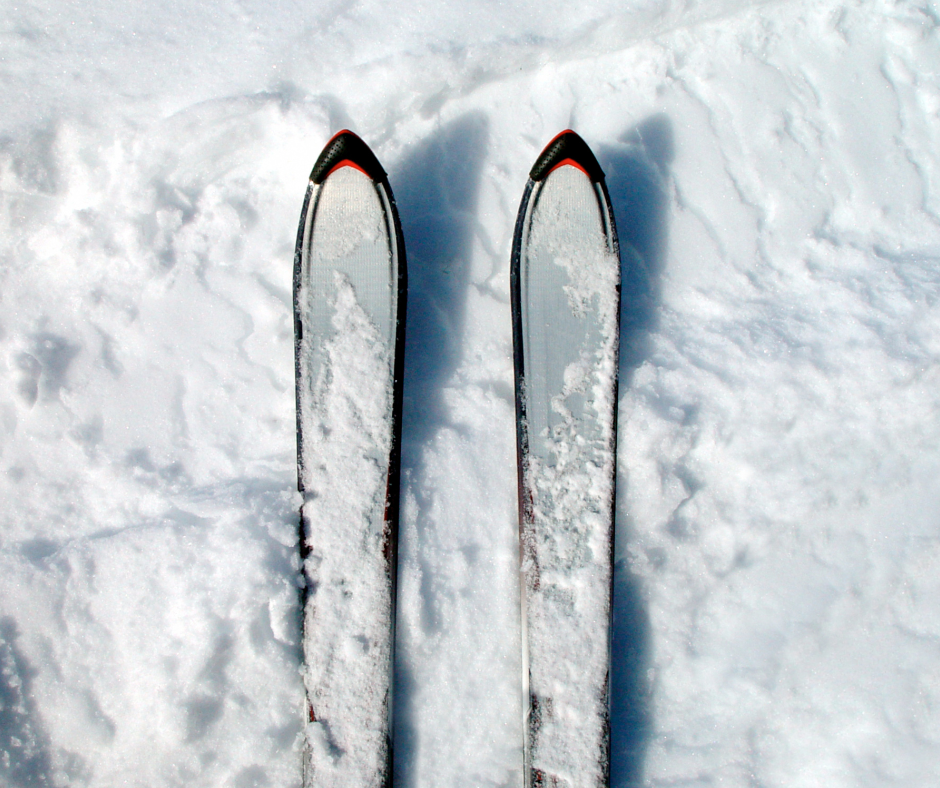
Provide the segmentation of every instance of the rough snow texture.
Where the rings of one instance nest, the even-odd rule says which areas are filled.
[[[526,626],[526,675],[532,700],[529,712],[529,766],[540,785],[597,787],[606,783],[608,747],[608,689],[614,485],[619,261],[600,191],[579,168],[563,165],[534,187],[520,244],[520,291],[524,377],[522,389],[529,452],[525,469],[524,506],[532,505],[521,526]]]
[[[386,558],[389,535],[384,517],[392,433],[393,348],[389,341],[397,279],[390,277],[390,245],[381,201],[370,179],[353,167],[344,167],[328,177],[311,199],[309,241],[304,247],[298,303],[304,331],[299,353],[302,456],[303,518],[307,553],[305,568],[308,590],[304,620],[304,672],[310,719],[306,727],[305,785],[327,788],[353,785],[374,788],[386,784],[391,693],[392,581]],[[368,283],[359,295],[350,278]],[[358,296],[367,297],[368,313]]]
[[[517,786],[521,777],[518,562],[508,270],[513,223],[530,164],[558,131],[572,126],[592,146],[607,174],[624,260],[612,683],[612,780],[615,786],[752,788],[931,788],[940,783],[940,92],[940,8],[934,0],[593,0],[507,3],[436,0],[295,4],[250,0],[56,3],[22,0],[0,9],[0,655],[11,727],[0,727],[0,782],[20,786],[243,788],[300,784],[304,694],[300,663],[291,268],[298,214],[313,161],[333,132],[349,126],[371,145],[390,174],[408,245],[410,293],[403,419],[403,485],[396,685],[396,781],[400,786]]]

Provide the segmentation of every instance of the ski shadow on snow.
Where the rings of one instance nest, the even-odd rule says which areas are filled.
[[[622,282],[620,380],[621,393],[631,385],[635,370],[650,356],[650,333],[657,328],[657,311],[661,298],[661,281],[667,246],[670,165],[674,157],[674,137],[671,123],[666,115],[657,113],[623,133],[616,144],[597,146],[596,154],[605,174],[620,240]],[[650,663],[652,658],[649,614],[639,578],[632,573],[625,557],[618,559],[614,568],[611,680],[611,786],[629,788],[643,785],[644,762],[652,728]],[[626,480],[618,479],[616,542],[621,545],[630,543],[631,519],[625,503]]]
[[[624,132],[615,145],[598,145],[597,157],[605,172],[607,185],[615,215],[621,250],[622,301],[621,320],[620,389],[630,386],[634,372],[649,356],[649,335],[657,326],[657,311],[661,298],[661,281],[667,246],[670,165],[674,157],[674,136],[671,123],[665,114],[656,114]]]
[[[450,122],[416,145],[390,176],[405,239],[408,270],[408,286],[402,428],[402,488],[414,494],[417,506],[416,525],[419,537],[427,530],[430,502],[422,497],[420,480],[425,476],[424,453],[429,441],[448,419],[442,395],[461,358],[463,329],[480,178],[489,133],[486,117],[481,113],[468,113]],[[413,676],[401,659],[396,661],[395,681],[395,776],[415,774],[417,749],[413,702],[416,695]],[[439,626],[432,604],[433,590],[421,585],[423,626],[432,630]],[[423,572],[425,579],[434,573]]]
[[[442,389],[460,363],[463,329],[481,165],[485,155],[488,127],[485,115],[470,112],[443,127],[417,145],[410,155],[400,164],[392,180],[406,244],[408,267],[408,286],[403,415],[403,467],[413,467],[418,458],[416,451],[446,420]]]
[[[19,633],[15,620],[9,616],[0,619],[0,754],[0,782],[13,788],[36,788],[54,785],[49,740],[39,722],[33,698],[32,683],[37,671],[31,667],[17,644]]]

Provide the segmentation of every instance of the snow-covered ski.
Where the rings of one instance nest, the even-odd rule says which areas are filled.
[[[391,720],[400,463],[400,424],[406,294],[406,260],[399,219],[387,176],[371,150],[353,132],[341,131],[328,142],[312,170],[300,221],[294,263],[294,304],[298,488],[302,494],[301,543],[305,577],[303,641],[307,703],[304,756],[304,785],[308,788],[379,788],[392,784]]]
[[[511,281],[515,374],[522,586],[524,750],[524,785],[593,788],[609,784],[609,670],[615,475],[620,283],[619,247],[604,175],[590,148],[570,129],[552,139],[532,168],[518,214],[512,254]]]

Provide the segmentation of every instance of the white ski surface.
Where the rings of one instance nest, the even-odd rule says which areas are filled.
[[[393,369],[397,284],[395,244],[390,235],[382,189],[356,168],[347,165],[332,173],[312,194],[306,220],[299,303],[304,332],[300,347],[299,425],[303,439],[300,478],[304,493],[303,514],[308,552],[305,562],[308,594],[304,616],[304,677],[310,706],[306,734],[304,785],[322,788],[370,788],[384,784],[387,768],[393,619],[391,578],[386,561],[385,503],[392,435]]]
[[[618,343],[619,259],[603,194],[578,167],[562,165],[533,187],[520,252],[520,296],[528,454],[523,487],[532,511],[521,523],[524,612],[527,646],[528,707],[526,784],[593,787],[606,784],[608,765],[608,692],[612,530],[615,452],[615,383]]]

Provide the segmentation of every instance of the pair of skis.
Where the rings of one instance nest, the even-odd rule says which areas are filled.
[[[331,138],[313,168],[303,206],[294,264],[295,363],[297,410],[298,488],[303,493],[301,547],[304,564],[304,649],[307,708],[304,755],[305,787],[381,788],[392,783],[392,680],[395,618],[401,416],[407,274],[401,227],[387,176],[370,149],[349,130]],[[550,142],[532,168],[519,211],[512,252],[511,279],[516,401],[522,602],[524,786],[603,786],[609,784],[609,681],[620,279],[618,242],[603,173],[590,149],[576,133],[567,130]]]

